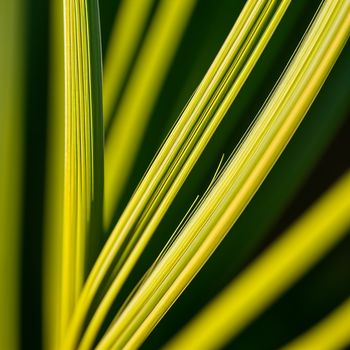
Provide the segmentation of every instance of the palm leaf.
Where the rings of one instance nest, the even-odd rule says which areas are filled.
[[[61,323],[61,331],[62,337],[65,332],[67,324],[83,284],[88,258],[94,255],[91,249],[98,241],[97,232],[101,231],[103,187],[103,146],[101,64],[98,9],[96,1],[84,1],[74,2],[69,0],[64,3],[65,81],[65,156],[63,234],[62,242]]]
[[[350,33],[349,1],[314,0],[307,2],[284,0],[213,1],[127,0],[101,3],[101,24],[97,0],[41,0],[27,7],[17,0],[3,6],[1,67],[4,73],[1,83],[0,173],[1,239],[0,255],[2,270],[0,289],[1,305],[6,312],[0,319],[1,336],[6,348],[15,349],[24,344],[36,348],[59,349],[114,349],[159,348],[202,308],[195,318],[167,345],[174,348],[263,347],[287,344],[287,348],[334,347],[347,345],[347,283],[339,279],[314,302],[309,314],[302,309],[288,325],[273,326],[274,321],[298,296],[299,284],[305,298],[297,302],[304,305],[312,288],[307,276],[291,287],[312,265],[328,274],[335,266],[317,261],[339,241],[332,254],[343,260],[347,241],[341,241],[348,223],[348,174],[272,244],[267,243],[306,206],[298,191],[311,174],[310,182],[320,179],[329,184],[349,167],[345,154],[327,168],[314,168],[328,147],[334,151],[336,134],[344,141],[349,92],[347,81],[349,46],[345,46]],[[274,330],[266,341],[260,340],[254,327],[263,323],[264,330]],[[317,286],[324,284],[319,274],[311,273]]]
[[[347,19],[348,4],[344,3],[333,5],[326,3],[320,12],[287,71],[259,117],[213,189],[205,196],[203,201],[169,250],[156,266],[152,272],[102,340],[98,347],[102,349],[111,346],[114,342],[116,347],[130,346],[132,348],[139,346],[186,285],[190,282],[235,221],[272,166],[301,121],[337,58],[349,34]],[[299,103],[290,107],[291,99]],[[321,59],[324,65],[319,65]]]
[[[235,335],[285,289],[329,249],[346,234],[346,230],[350,223],[348,215],[350,204],[349,198],[350,184],[350,177],[348,172],[339,182],[290,228],[283,234],[281,238],[239,276],[210,304],[172,342],[167,348],[172,349],[205,349],[218,348],[222,345],[231,337]],[[342,335],[345,331],[340,331]]]

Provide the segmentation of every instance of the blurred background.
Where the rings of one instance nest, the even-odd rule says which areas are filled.
[[[329,187],[350,166],[350,47],[348,42],[325,84],[294,137],[248,207],[212,257],[153,332],[142,349],[158,349],[201,308],[221,290]],[[21,174],[22,190],[20,194],[22,211],[20,242],[20,303],[21,340],[23,348],[38,349],[42,348],[43,310],[43,267],[45,222],[47,164],[50,160],[50,105],[52,71],[50,66],[52,59],[51,43],[53,35],[52,15],[55,1],[39,0],[22,1],[24,43],[22,55],[24,64],[23,168]],[[294,51],[320,3],[318,0],[294,0],[259,61],[157,231],[127,283],[115,307],[119,306],[157,256],[196,197],[204,193],[219,165],[222,154],[226,160],[264,102]],[[124,191],[121,203],[115,212],[113,223],[117,220],[160,145],[206,71],[235,21],[245,2],[241,0],[198,0],[159,96],[130,177]],[[261,315],[229,345],[227,349],[276,349],[307,329],[326,315],[350,295],[350,236],[348,236],[339,244],[296,284]],[[105,55],[114,21],[121,2],[116,0],[100,0],[102,50]],[[2,283],[6,283],[6,275],[1,275]],[[2,95],[7,87],[1,86]],[[6,232],[0,232],[6,240]],[[150,20],[159,0],[150,15]],[[2,11],[0,18],[7,15]],[[108,124],[105,129],[108,138]]]

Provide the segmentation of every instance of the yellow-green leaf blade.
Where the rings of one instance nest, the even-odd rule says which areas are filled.
[[[63,337],[86,274],[87,258],[92,256],[91,245],[93,239],[96,243],[102,231],[103,162],[103,132],[101,59],[98,4],[96,0],[82,0],[76,1],[64,0],[65,86],[65,150],[64,183],[63,237],[62,250],[61,315],[61,336]]]
[[[206,195],[201,204],[170,249],[151,274],[101,341],[99,349],[103,349],[113,343],[116,347],[123,346],[134,348],[141,343],[205,262],[236,220],[271,168],[301,121],[332,67],[349,35],[349,4],[345,1],[336,2],[326,1],[288,69],[255,123],[212,190]]]
[[[157,157],[141,183],[105,246],[92,271],[85,286],[70,328],[71,333],[75,338],[94,297],[108,269],[123,243],[128,236],[135,246],[126,247],[131,252],[126,255],[127,261],[119,261],[120,270],[104,299],[94,316],[85,335],[89,342],[83,344],[89,344],[112,304],[114,299],[170,204],[231,104],[261,54],[288,6],[289,1],[283,1],[279,3],[275,1],[257,1],[253,0],[248,2],[210,69],[184,111],[181,117],[161,149]]]

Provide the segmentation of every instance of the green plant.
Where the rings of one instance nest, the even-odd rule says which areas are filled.
[[[278,218],[292,211],[288,206],[295,196],[299,211],[307,207],[298,192],[342,126],[349,110],[349,65],[350,4],[348,0],[306,2],[285,0],[222,1],[124,0],[117,4],[92,0],[51,0],[49,12],[45,12],[44,0],[26,8],[23,0],[5,3],[3,13],[4,53],[1,63],[5,76],[1,89],[1,255],[1,304],[4,311],[0,319],[1,338],[6,349],[43,346],[49,349],[127,349],[164,347],[175,349],[219,348],[229,343],[234,348],[274,348],[286,345],[290,349],[342,348],[350,341],[348,306],[349,285],[345,282],[334,282],[334,292],[325,291],[314,309],[262,342],[259,329],[273,329],[282,294],[301,278],[302,298],[290,296],[284,304],[302,303],[310,289],[309,276],[322,288],[322,280],[316,275],[326,253],[346,247],[350,208],[349,163],[344,151],[336,177],[329,169],[322,174],[327,184],[336,180],[340,173],[347,173],[298,220],[285,220],[277,227]],[[36,23],[36,15],[50,30],[50,41]],[[267,243],[276,232],[285,231],[272,244]],[[325,319],[304,335],[298,336],[324,317]],[[309,182],[321,176],[315,171]],[[258,334],[255,342],[248,334]],[[277,312],[270,306],[275,300]]]

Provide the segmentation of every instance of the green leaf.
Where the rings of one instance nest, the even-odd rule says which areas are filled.
[[[297,52],[262,111],[221,174],[215,185],[207,192],[197,209],[180,232],[178,237],[154,268],[122,311],[102,339],[97,347],[103,349],[114,343],[113,347],[137,348],[141,344],[206,261],[235,222],[268,173],[304,117],[344,46],[350,31],[347,15],[350,6],[344,1],[335,4],[325,3],[306,35]]]
[[[81,343],[82,348],[90,348],[101,325],[120,290],[158,225],[186,178],[241,88],[272,35],[290,2],[284,0],[280,5],[272,1],[261,2],[249,1],[234,26],[205,77],[184,110],[181,116],[166,140],[117,224],[101,253],[85,285],[70,327],[71,333],[67,343],[71,348],[78,338],[84,319],[101,284],[106,283],[109,288],[99,305],[85,333]],[[114,270],[111,276],[107,275],[112,265]]]
[[[350,209],[350,171],[340,180],[298,220],[270,247],[264,252],[235,279],[210,303],[201,311],[199,315],[184,328],[170,343],[166,349],[216,349],[223,345],[232,337],[238,333],[316,262],[323,255],[330,249],[348,232],[346,230],[350,223],[350,218],[348,214]],[[333,327],[333,334],[329,330],[317,338],[309,339],[311,345],[302,349],[315,349],[320,347],[320,341],[324,336],[330,344],[336,345],[338,341],[350,339],[347,335],[349,327],[346,321],[346,312],[341,312],[340,319],[336,321],[338,333]],[[346,326],[340,328],[340,320]],[[320,335],[320,330],[315,331]],[[325,337],[328,332],[329,337]]]
[[[98,242],[102,231],[103,170],[103,135],[101,53],[99,14],[97,0],[82,0],[78,1],[64,0],[65,82],[65,155],[64,178],[64,202],[62,256],[61,309],[61,337],[64,337],[67,325],[90,265],[88,259],[94,259],[95,253],[99,246]]]

